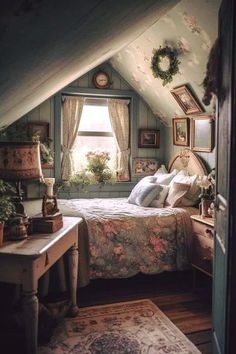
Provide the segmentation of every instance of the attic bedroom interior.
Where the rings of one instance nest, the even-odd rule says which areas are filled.
[[[235,253],[235,171],[234,167],[235,141],[235,5],[233,0],[128,0],[124,1],[100,0],[72,0],[68,2],[60,0],[2,0],[0,16],[0,239],[0,353],[41,354],[78,353],[83,354],[190,353],[217,354],[234,353],[235,341],[236,295],[233,278],[236,267]]]

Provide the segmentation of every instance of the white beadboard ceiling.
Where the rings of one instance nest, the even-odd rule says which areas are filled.
[[[178,0],[123,0],[119,1],[111,0],[24,0],[1,0],[0,23],[0,46],[1,50],[0,61],[0,127],[11,123],[30,111],[48,98],[73,81],[98,65],[109,59],[139,36],[180,1]]]
[[[209,52],[217,36],[218,26],[218,12],[220,4],[220,0],[182,0],[164,16],[154,24],[133,42],[124,48],[111,58],[110,63],[115,70],[141,95],[151,108],[154,114],[169,126],[174,116],[184,117],[184,113],[179,106],[169,91],[173,88],[187,83],[197,98],[201,102],[203,94],[202,82],[205,74],[207,61]],[[174,77],[172,82],[163,87],[162,80],[153,77],[152,72],[150,67],[153,50],[166,45],[176,48],[179,54],[178,58],[181,62],[179,69],[179,73]],[[206,107],[202,104],[206,112],[212,112],[212,106]]]
[[[184,114],[170,93],[171,88],[187,83],[200,101],[203,94],[202,83],[205,71],[209,51],[217,35],[217,20],[220,0],[128,0],[124,1],[104,0],[71,0],[67,3],[63,0],[2,0],[0,16],[0,44],[1,48],[0,65],[0,127],[10,124],[31,110],[74,80],[99,65],[108,60],[115,70],[140,94],[150,107],[156,116],[169,125],[173,116],[184,116]],[[171,83],[163,87],[162,81],[153,77],[150,67],[153,48],[168,45],[179,49],[180,71]],[[207,112],[211,112],[212,107],[205,107]]]

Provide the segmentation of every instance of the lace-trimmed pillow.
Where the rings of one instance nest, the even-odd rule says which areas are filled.
[[[159,174],[167,174],[168,172],[165,166],[165,165],[162,164],[160,168],[155,172],[154,176],[157,176]]]
[[[197,175],[189,176],[177,174],[172,180],[171,183],[172,184],[175,182],[186,184],[190,184],[188,185],[190,186],[188,192],[181,201],[181,206],[192,206],[196,205],[199,199],[200,189],[196,182],[197,182],[198,177]]]
[[[180,206],[181,202],[181,201],[183,198],[187,193],[190,187],[190,185],[176,182],[173,182],[170,187],[170,189],[167,197],[165,202],[165,206],[174,207]]]
[[[161,185],[169,185],[169,184],[172,180],[177,174],[179,172],[176,170],[174,170],[170,173],[158,173],[154,174],[153,178],[154,177],[156,177],[156,183],[160,184]]]

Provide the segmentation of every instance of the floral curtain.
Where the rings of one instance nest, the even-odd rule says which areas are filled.
[[[61,169],[62,167],[62,179],[67,180],[73,173],[73,167],[72,152],[73,148],[78,132],[79,125],[82,113],[84,102],[84,97],[74,96],[65,96],[63,104],[63,144],[62,149],[63,153],[62,164]]]
[[[115,135],[116,140],[119,152],[118,155],[118,175],[120,180],[126,180],[126,181],[130,179],[129,164],[130,153],[129,142],[129,112],[128,105],[130,101],[123,99],[108,99],[108,107],[110,119],[113,131]]]

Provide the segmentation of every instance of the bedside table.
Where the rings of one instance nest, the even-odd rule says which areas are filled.
[[[191,215],[192,223],[193,233],[189,247],[189,257],[191,264],[194,268],[199,270],[212,277],[213,258],[214,240],[214,218],[206,217],[202,219],[200,215]]]

